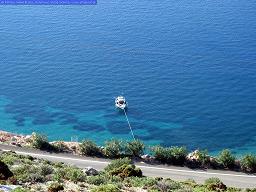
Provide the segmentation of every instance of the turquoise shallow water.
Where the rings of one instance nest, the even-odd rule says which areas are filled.
[[[69,140],[73,137],[95,139],[100,145],[105,139],[116,138],[131,139],[125,117],[114,108],[114,97],[122,93],[127,97],[129,104],[128,115],[136,136],[148,144],[185,145],[190,149],[207,148],[214,153],[224,148],[229,148],[240,154],[247,152],[256,152],[256,110],[256,56],[255,52],[256,44],[255,2],[231,0],[225,1],[163,1],[159,2],[137,1],[127,2],[110,0],[106,2],[99,1],[97,6],[0,6],[0,13],[0,129],[20,133],[28,134],[35,131],[47,134],[50,140],[60,139]]]

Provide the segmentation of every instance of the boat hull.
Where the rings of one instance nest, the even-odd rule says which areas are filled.
[[[123,105],[120,105],[116,104],[116,106],[115,104],[116,108],[123,110],[127,108],[127,104]]]
[[[115,104],[116,108],[123,110],[127,108],[127,104],[128,104],[123,96],[118,96],[115,100]]]

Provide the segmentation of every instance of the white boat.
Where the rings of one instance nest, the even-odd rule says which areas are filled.
[[[115,98],[115,106],[120,109],[125,110],[123,109],[127,108],[128,104],[123,96],[119,96]]]

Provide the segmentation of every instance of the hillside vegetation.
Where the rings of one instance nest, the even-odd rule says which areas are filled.
[[[157,192],[170,192],[168,191],[184,192],[230,191],[231,192],[242,191],[241,189],[229,188],[217,178],[211,178],[205,181],[205,185],[200,185],[191,180],[181,182],[177,182],[170,179],[144,177],[142,171],[134,165],[129,158],[125,158],[114,160],[102,171],[98,171],[90,168],[86,169],[79,169],[79,168],[61,163],[56,163],[27,156],[19,155],[13,152],[2,152],[0,156],[0,176],[1,184],[9,185],[13,185],[17,188],[12,191],[15,192],[56,192],[60,191],[71,192],[81,192],[85,191],[100,192],[117,192],[121,191],[140,192],[144,191]],[[251,189],[247,189],[243,191],[256,191]]]

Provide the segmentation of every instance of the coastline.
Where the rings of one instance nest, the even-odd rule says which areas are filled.
[[[16,134],[0,130],[0,144],[3,144],[11,146],[20,147],[26,149],[39,149],[39,150],[58,154],[59,153],[63,153],[70,154],[82,157],[96,157],[102,159],[115,159],[127,157],[131,158],[134,162],[141,162],[150,165],[170,165],[178,167],[186,167],[191,169],[208,170],[218,170],[229,171],[244,172],[248,174],[256,174],[254,167],[250,170],[244,169],[241,164],[242,159],[238,159],[234,158],[233,166],[225,166],[221,165],[218,161],[219,156],[212,156],[207,153],[207,151],[202,151],[196,150],[189,153],[187,150],[186,155],[179,154],[179,150],[187,149],[183,147],[174,147],[178,156],[178,159],[170,161],[162,161],[163,155],[155,153],[154,155],[150,154],[145,154],[145,146],[141,147],[141,152],[136,155],[121,154],[112,156],[105,155],[103,151],[108,147],[104,146],[96,146],[96,144],[92,142],[94,144],[98,151],[97,153],[86,154],[82,152],[81,147],[84,142],[76,142],[56,141],[48,142],[46,137],[45,141],[48,147],[44,149],[33,146],[31,144],[35,137],[40,136],[39,134],[35,133],[28,135]],[[172,151],[172,147],[166,148],[159,146],[153,146],[160,149],[157,150],[171,149]],[[166,153],[166,151],[162,151],[161,153]]]
[[[10,146],[25,147],[31,147],[30,145],[30,141],[33,136],[33,133],[29,135],[17,134],[16,134],[9,132],[6,131],[0,130],[0,143],[5,144],[12,145]],[[60,143],[64,143],[68,148],[70,153],[71,152],[76,148],[77,148],[80,143],[81,142],[76,142],[58,141],[52,141],[51,144]],[[67,150],[66,152],[68,152]]]

